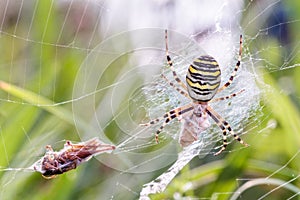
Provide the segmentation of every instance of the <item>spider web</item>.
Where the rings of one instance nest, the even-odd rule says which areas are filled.
[[[295,5],[278,1],[238,1],[233,4],[229,1],[204,2],[194,1],[187,3],[176,1],[151,1],[141,5],[135,2],[109,1],[8,1],[0,1],[1,16],[0,37],[2,53],[1,66],[1,120],[0,133],[1,199],[38,198],[47,194],[49,199],[61,197],[70,198],[77,195],[81,198],[121,199],[148,198],[148,194],[160,192],[172,193],[172,198],[180,199],[183,195],[205,199],[233,198],[260,199],[274,198],[279,194],[281,199],[299,199],[299,144],[297,138],[300,129],[297,124],[299,112],[299,83],[296,76],[299,64],[299,41],[295,40],[300,21]],[[169,123],[160,135],[160,144],[155,143],[154,134],[162,122],[150,127],[143,127],[139,125],[157,117],[174,108],[187,104],[191,101],[180,94],[161,77],[162,72],[173,83],[172,73],[166,63],[164,33],[164,28],[168,29],[170,54],[179,77],[184,80],[187,67],[198,55],[209,54],[216,58],[222,70],[222,85],[228,80],[237,61],[239,45],[239,35],[243,34],[242,64],[232,84],[215,98],[246,90],[230,99],[210,104],[250,146],[246,148],[228,136],[229,144],[225,152],[216,158],[212,155],[222,146],[221,130],[210,120],[211,126],[201,134],[197,142],[185,149],[177,143],[182,123],[176,119]],[[65,140],[84,141],[97,136],[104,142],[116,145],[117,149],[111,154],[103,154],[76,169],[49,181],[45,181],[29,167],[45,154],[44,147],[49,144],[56,150],[62,149]],[[231,177],[235,182],[235,187],[210,189],[210,183],[203,183],[208,178],[203,175],[201,179],[187,181],[183,168],[188,164],[192,170],[190,176],[195,171],[208,171],[206,166],[216,166],[224,174],[232,172],[226,168],[231,160],[242,160],[243,155],[248,158],[248,166],[243,174],[236,174]],[[181,180],[182,192],[170,181]],[[191,193],[192,188],[199,189],[201,195]],[[38,191],[33,194],[28,195],[28,191]],[[269,81],[272,75],[276,83]],[[7,85],[16,86],[15,91]],[[296,107],[284,106],[288,103]]]

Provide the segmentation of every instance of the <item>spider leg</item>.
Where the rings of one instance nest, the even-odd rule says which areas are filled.
[[[140,124],[140,125],[145,126],[149,126],[154,124],[164,119],[166,120],[163,123],[156,132],[155,135],[155,139],[158,144],[158,136],[159,134],[168,123],[175,118],[177,118],[181,116],[185,113],[191,111],[193,108],[194,107],[190,104],[184,106],[176,108],[164,114],[163,117],[157,118],[149,122],[144,124]]]
[[[167,77],[162,74],[161,75],[170,86],[171,86],[178,92],[182,95],[188,98],[190,98],[190,97],[187,92],[178,87],[172,82],[167,79]]]
[[[223,90],[229,86],[233,81],[233,80],[236,75],[236,74],[241,62],[242,48],[242,35],[240,35],[240,46],[239,51],[238,60],[234,69],[234,70],[231,75],[228,81],[229,82],[226,82],[223,86],[219,88],[217,92],[219,92]]]
[[[161,117],[154,119],[147,123],[141,124],[139,125],[144,126],[149,126],[157,123],[162,120],[170,118],[170,120],[174,119],[174,118],[178,117],[184,113],[189,111],[193,109],[192,104],[187,104],[187,105],[173,109],[166,113]],[[188,111],[185,111],[186,110]]]
[[[172,119],[180,117],[182,115],[187,112],[191,111],[193,108],[193,106],[189,105],[188,104],[187,108],[180,107],[180,108],[175,109],[176,111],[175,113],[171,115],[170,113],[167,118],[166,118],[164,122],[157,131],[156,130],[155,137],[156,143],[159,143],[158,136],[160,132],[162,132],[163,129]]]
[[[169,57],[168,46],[168,37],[167,30],[165,30],[165,40],[166,52],[166,56],[168,64],[171,70],[175,80],[183,89],[187,90],[187,87],[186,86],[181,80],[178,76],[173,66],[173,63],[170,56]]]
[[[235,140],[239,141],[242,145],[247,146],[249,145],[243,141],[231,128],[231,127],[228,122],[223,119],[218,113],[214,111],[211,107],[207,106],[206,110],[205,110],[208,114],[217,124],[220,127],[223,132],[223,145],[221,149],[216,153],[213,155],[218,155],[223,151],[225,150],[228,144],[227,140],[226,131],[227,130],[233,136]]]
[[[216,123],[218,127],[222,130],[223,138],[223,143],[222,147],[219,151],[214,154],[215,156],[220,154],[221,152],[225,150],[228,144],[227,139],[227,131],[222,122],[218,119],[208,110],[206,111],[210,116]]]
[[[245,89],[242,89],[242,90],[236,93],[231,94],[227,96],[213,99],[210,101],[209,100],[210,103],[220,101],[229,99],[233,97],[235,97],[241,93],[245,91]]]

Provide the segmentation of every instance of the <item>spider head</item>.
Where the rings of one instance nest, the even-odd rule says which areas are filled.
[[[194,102],[193,105],[193,114],[197,117],[202,117],[205,112],[204,112],[207,106],[207,102]]]

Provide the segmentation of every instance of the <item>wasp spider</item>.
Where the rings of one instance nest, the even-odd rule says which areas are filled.
[[[227,131],[238,141],[243,145],[248,146],[232,129],[228,122],[226,121],[208,105],[209,103],[223,100],[231,98],[244,91],[243,89],[240,92],[232,94],[228,96],[213,99],[216,93],[220,92],[229,86],[232,82],[241,63],[242,45],[242,35],[240,35],[240,43],[238,60],[234,69],[228,81],[224,85],[220,87],[221,77],[221,72],[217,61],[211,56],[207,55],[203,55],[195,59],[188,69],[186,77],[186,84],[178,77],[168,52],[168,40],[167,29],[165,32],[166,58],[175,80],[180,87],[178,87],[172,82],[170,82],[163,74],[162,76],[167,82],[181,94],[192,100],[191,104],[176,108],[166,113],[161,117],[141,125],[149,126],[163,120],[165,121],[156,132],[155,137],[157,143],[158,141],[158,135],[171,120],[175,118],[180,119],[184,119],[183,127],[181,132],[180,143],[183,146],[187,146],[198,139],[198,135],[210,125],[207,118],[207,115],[211,117],[222,131],[223,135],[223,144],[221,149],[213,155],[217,155],[225,150],[228,144],[227,137]]]

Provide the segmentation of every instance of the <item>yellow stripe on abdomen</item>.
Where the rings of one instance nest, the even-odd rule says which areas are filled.
[[[204,84],[202,85],[198,83],[199,82],[194,83],[189,79],[187,78],[186,80],[188,85],[191,87],[196,88],[200,90],[214,90],[219,87],[219,83],[213,84],[215,85]]]

